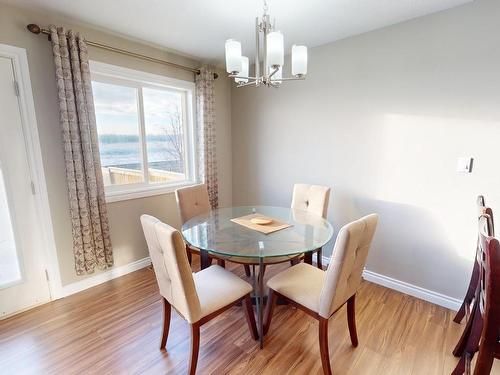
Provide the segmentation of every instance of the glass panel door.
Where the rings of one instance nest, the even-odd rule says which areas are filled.
[[[12,223],[3,173],[0,165],[0,289],[13,284],[21,280],[21,270],[17,252]]]
[[[22,96],[17,96],[13,84],[16,80],[14,60],[0,55],[0,113],[1,117],[0,126],[0,318],[10,315],[50,300],[50,292],[46,274],[46,243],[43,231],[37,202],[39,198],[32,186],[34,173],[31,165],[27,146],[29,138],[27,137],[29,126],[23,122],[21,100]]]

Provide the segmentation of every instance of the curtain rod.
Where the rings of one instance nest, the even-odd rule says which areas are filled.
[[[133,52],[121,49],[108,45],[96,42],[85,40],[87,45],[110,51],[118,53],[149,61],[160,64],[169,66],[191,72],[199,75],[201,70],[178,64],[164,60]],[[35,24],[27,24],[27,29],[31,32],[38,35],[41,34],[45,34],[50,36],[50,31],[39,26]],[[214,72],[214,79],[218,79],[218,74]]]

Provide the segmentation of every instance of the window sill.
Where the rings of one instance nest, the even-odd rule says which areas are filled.
[[[125,191],[118,191],[106,192],[105,197],[106,203],[110,203],[123,201],[150,197],[160,195],[172,194],[178,189],[184,187],[192,186],[198,183],[191,181],[185,181],[180,183],[171,185],[158,187],[152,186],[143,187],[131,190]]]

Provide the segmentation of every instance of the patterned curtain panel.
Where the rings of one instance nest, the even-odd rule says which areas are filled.
[[[218,182],[216,152],[216,133],[215,110],[215,94],[214,69],[210,66],[203,66],[200,70],[200,74],[196,76],[196,93],[197,115],[198,155],[199,155],[198,166],[198,174],[200,178],[207,186],[210,201],[212,208],[218,208]]]
[[[87,49],[84,39],[72,31],[66,32],[65,28],[50,26],[53,53],[56,70],[60,115],[60,121],[66,165],[66,171],[73,239],[73,247],[76,273],[80,275],[94,272],[95,268],[104,269],[113,265],[113,257],[101,169],[94,107]]]

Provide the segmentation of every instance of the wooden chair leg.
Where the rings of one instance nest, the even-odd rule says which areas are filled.
[[[255,318],[252,301],[250,295],[248,295],[244,297],[244,309],[245,317],[247,321],[250,331],[251,336],[254,340],[258,340],[259,337],[256,324]]]
[[[267,303],[264,320],[264,323],[263,332],[265,336],[269,330],[271,324],[274,308],[276,303],[277,297],[276,293],[271,289],[269,289],[269,293]]]
[[[319,320],[319,339],[321,359],[322,366],[324,375],[331,375],[332,373],[330,363],[329,355],[328,336],[328,319],[320,317]]]
[[[475,261],[468,289],[461,306],[453,320],[456,323],[460,323],[463,319],[465,317],[467,306],[470,306],[475,295],[478,286],[479,278],[479,265],[477,261]]]
[[[217,265],[222,266],[220,267],[225,268],[225,260],[221,259],[217,259]]]
[[[252,276],[251,275],[250,266],[248,265],[244,265],[245,275],[248,277]]]
[[[294,258],[291,260],[290,261],[291,266],[292,266],[296,265],[300,263],[300,259],[301,258],[298,257]]]
[[[472,331],[475,319],[476,314],[480,314],[480,311],[477,310],[477,304],[475,304],[471,312],[469,319],[466,324],[461,336],[455,347],[452,354],[456,357],[461,357],[463,354]]]
[[[163,305],[164,309],[163,320],[163,329],[161,342],[160,346],[160,350],[164,350],[165,349],[168,337],[171,317],[171,306],[169,302],[164,298],[163,299]]]
[[[493,364],[495,358],[494,351],[486,344],[488,343],[483,343],[480,349],[476,364],[474,370],[474,375],[481,375],[490,374]]]
[[[466,309],[466,305],[470,304],[469,303],[465,298],[460,308],[457,312],[453,320],[454,322],[460,324],[464,317],[465,317]]]
[[[480,342],[483,325],[483,319],[481,314],[479,308],[475,308],[475,312],[473,316],[472,315],[469,321],[473,320],[472,322],[471,328],[467,338],[466,338],[462,353],[461,352],[460,360],[457,364],[453,372],[452,371],[452,375],[461,375],[465,372],[467,365],[466,357],[469,357],[471,361],[474,355],[478,351]]]
[[[188,372],[189,375],[195,375],[196,371],[197,364],[199,351],[200,339],[200,327],[198,323],[195,323],[191,325],[191,354]]]
[[[358,340],[356,327],[355,314],[355,296],[357,295],[353,295],[347,302],[347,310],[348,324],[351,341],[353,346],[356,347],[358,346]]]
[[[452,375],[464,375],[466,364],[465,356],[462,356],[454,369],[451,374]]]
[[[321,270],[323,269],[322,260],[322,248],[319,248],[317,251],[317,268],[321,269]]]
[[[200,249],[200,269],[202,270],[208,268],[212,263],[212,259],[209,255],[208,251]]]

